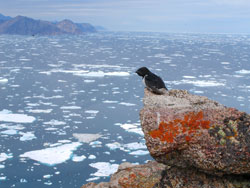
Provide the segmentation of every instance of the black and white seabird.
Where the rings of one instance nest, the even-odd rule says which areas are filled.
[[[168,90],[165,85],[162,79],[158,76],[151,72],[148,68],[144,67],[140,67],[136,72],[137,74],[143,78],[143,81],[147,89],[148,89],[152,92],[156,94],[164,94]]]

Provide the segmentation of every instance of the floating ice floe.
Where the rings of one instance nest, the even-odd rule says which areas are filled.
[[[184,78],[191,79],[195,79],[197,77],[193,76],[181,76]]]
[[[46,175],[44,175],[43,178],[48,179],[52,177],[54,175],[48,174]]]
[[[119,105],[130,106],[136,106],[136,104],[130,103],[122,102],[118,104],[121,104]]]
[[[114,101],[106,100],[101,102],[109,104],[118,103],[118,101]]]
[[[81,107],[79,106],[64,106],[60,107],[60,109],[67,110],[74,110],[81,109]]]
[[[86,156],[82,155],[82,156],[73,155],[72,160],[72,161],[76,162],[80,162],[84,160],[85,158],[86,160]]]
[[[21,138],[20,136],[20,141],[27,141],[32,140],[37,138],[34,134],[33,132],[27,132],[25,133],[23,132],[18,133],[23,136]]]
[[[14,135],[18,134],[18,131],[13,129],[8,130],[2,131],[0,133],[6,135]]]
[[[55,120],[53,119],[48,122],[45,122],[42,124],[55,126],[60,125],[65,125],[66,123],[66,122]]]
[[[133,155],[137,155],[135,156],[144,155],[148,155],[149,153],[149,151],[145,150],[138,150],[136,151],[131,152],[128,154]]]
[[[105,144],[105,146],[106,146],[111,150],[121,149],[122,145],[120,143],[116,142],[112,143]]]
[[[0,84],[4,84],[8,82],[8,79],[4,78],[1,78],[0,76]]]
[[[88,159],[92,159],[90,160],[96,159],[96,156],[94,155],[89,155]]]
[[[130,75],[129,72],[116,71],[112,72],[95,71],[91,71],[90,73],[90,71],[82,70],[65,70],[55,69],[48,72],[51,73],[59,73],[57,72],[64,73],[70,73],[76,76],[89,77],[96,77],[113,76],[128,76]],[[46,72],[41,72],[39,73],[43,74]]]
[[[90,142],[89,144],[92,148],[101,147],[102,146],[102,142],[98,141],[92,141],[94,142]]]
[[[96,114],[100,111],[94,110],[86,110],[85,113],[92,114]]]
[[[51,113],[53,109],[45,109],[47,110],[39,109],[29,109],[28,112],[33,113]]]
[[[230,64],[230,62],[221,62],[221,64],[226,65]]]
[[[99,134],[86,134],[74,133],[73,136],[77,139],[78,139],[79,142],[88,143],[89,143],[98,139],[103,136]]]
[[[0,176],[0,181],[3,181],[7,179],[7,177],[5,176]]]
[[[250,70],[241,69],[243,70],[235,71],[235,72],[239,74],[250,74]]]
[[[145,144],[145,143],[138,142],[134,142],[132,143],[124,144],[124,147],[128,149],[129,150],[134,150],[143,149],[147,149],[146,145]]]
[[[193,84],[194,86],[201,87],[212,87],[221,86],[225,86],[225,84],[223,83],[218,82],[214,81],[206,80],[181,80],[181,83],[184,84]]]
[[[8,154],[4,153],[0,153],[0,162],[2,162],[8,159],[13,158],[13,154],[11,153]]]
[[[20,183],[27,183],[28,181],[26,179],[22,178],[20,179]]]
[[[90,175],[93,176],[101,177],[105,177],[109,176],[117,171],[119,165],[117,164],[112,164],[108,162],[99,162],[95,163],[92,163],[88,165],[90,166],[97,169],[97,172],[96,172]]]
[[[91,83],[95,82],[95,80],[84,80],[85,83]]]
[[[107,76],[127,76],[131,75],[127,72],[108,72],[104,74]]]
[[[8,122],[21,123],[31,123],[35,121],[36,119],[35,117],[26,115],[27,114],[17,114],[10,112],[12,111],[7,110],[3,110],[1,111],[0,112],[0,121]]]
[[[100,179],[100,177],[92,177],[94,178],[89,178],[85,181],[90,182],[88,181],[92,182],[96,180]]]
[[[19,156],[22,158],[29,158],[43,164],[50,166],[54,166],[61,163],[65,162],[71,158],[73,153],[78,147],[82,145],[80,142],[71,142],[73,143],[61,145],[56,147],[48,148],[39,150],[29,151]]]
[[[125,124],[117,123],[114,125],[118,125],[122,128],[128,132],[135,133],[140,135],[143,136],[144,134],[141,129],[141,128],[137,126],[140,125],[136,123],[132,124],[127,124],[127,123]]]

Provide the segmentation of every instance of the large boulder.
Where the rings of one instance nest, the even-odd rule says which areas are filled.
[[[245,176],[233,175],[228,175],[221,177],[208,174],[201,172],[196,169],[192,168],[187,169],[183,169],[176,167],[172,167],[166,166],[155,161],[151,161],[146,164],[138,165],[133,165],[129,163],[122,163],[119,167],[117,172],[111,176],[110,182],[102,182],[98,184],[94,183],[88,183],[80,188],[250,188],[250,182],[249,177]]]
[[[151,155],[157,162],[172,166],[183,168],[194,168],[207,173],[219,175],[228,174],[250,174],[250,117],[249,115],[234,108],[228,108],[219,103],[202,96],[193,95],[184,90],[172,90],[163,95],[154,95],[145,88],[144,106],[140,113],[141,124],[145,137],[147,147]]]
[[[80,188],[152,188],[156,185],[160,185],[160,181],[162,177],[163,172],[166,168],[166,166],[155,161],[151,161],[146,164],[140,165],[131,165],[133,164],[127,162],[120,165],[117,172],[111,176],[110,182],[103,182],[98,184],[94,183],[89,183],[85,185],[84,185]]]

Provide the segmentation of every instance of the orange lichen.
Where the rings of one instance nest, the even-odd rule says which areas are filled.
[[[174,139],[179,135],[182,134],[186,134],[185,138],[186,142],[190,142],[193,137],[199,135],[201,135],[196,131],[203,129],[209,129],[210,125],[210,121],[207,121],[203,120],[203,112],[201,111],[196,114],[193,112],[188,113],[184,116],[183,120],[179,119],[176,119],[172,121],[166,122],[162,121],[159,125],[159,128],[150,132],[149,133],[152,138],[158,138],[163,142],[173,143]]]

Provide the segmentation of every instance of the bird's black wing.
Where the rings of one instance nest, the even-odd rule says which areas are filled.
[[[145,82],[146,86],[153,90],[156,89],[166,88],[166,87],[162,79],[158,76],[152,73],[145,76]]]

